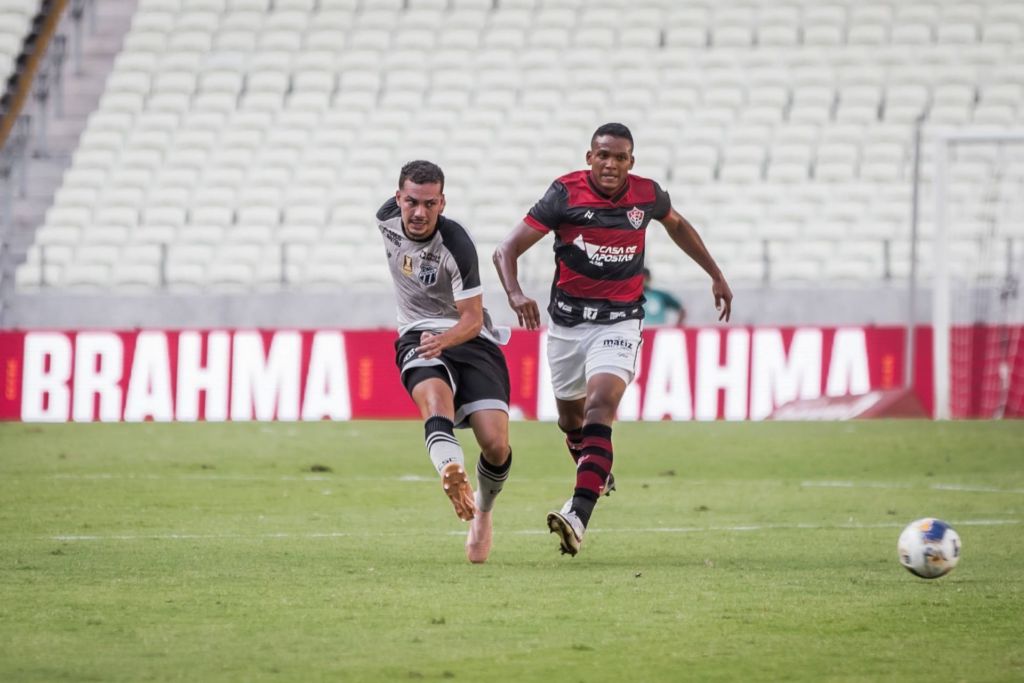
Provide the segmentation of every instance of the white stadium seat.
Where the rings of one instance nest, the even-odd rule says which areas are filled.
[[[945,44],[972,44],[977,42],[979,37],[977,27],[970,24],[957,22],[953,23],[944,23],[939,25],[936,32],[936,38],[938,43]]]
[[[982,27],[980,38],[983,43],[992,44],[1004,44],[1008,45],[1019,44],[1024,34],[1024,30],[1021,23],[1011,23],[1003,21],[990,22]]]
[[[891,32],[891,42],[895,44],[910,45],[925,45],[930,44],[933,40],[934,31],[930,25],[922,23],[910,23],[896,22],[893,26]]]

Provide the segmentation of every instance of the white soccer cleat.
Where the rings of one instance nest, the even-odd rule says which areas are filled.
[[[568,501],[559,512],[550,512],[547,516],[547,522],[550,532],[559,535],[561,553],[573,556],[577,554],[580,548],[585,530],[585,526],[576,513],[571,511],[571,501]]]
[[[441,474],[443,490],[451,501],[458,517],[464,521],[469,521],[474,518],[475,510],[474,493],[465,470],[462,464],[453,462],[444,467]]]
[[[465,546],[467,559],[472,563],[484,563],[488,558],[492,545],[493,536],[492,529],[492,511],[477,510],[476,514],[471,522]]]

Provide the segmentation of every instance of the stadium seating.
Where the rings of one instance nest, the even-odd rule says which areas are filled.
[[[694,221],[733,281],[808,283],[827,278],[856,285],[906,274],[913,123],[924,114],[929,125],[1024,125],[1024,5],[1015,0],[982,0],[968,4],[931,0],[723,2],[491,0],[140,0],[131,31],[27,262],[18,271],[19,288],[167,288],[199,292],[370,284],[387,281],[372,213],[394,190],[400,164],[417,156],[437,160],[448,172],[449,213],[466,221],[484,258],[558,174],[581,167],[588,137],[598,123],[620,119],[636,134],[637,172],[657,178],[671,192],[678,209]],[[649,257],[662,283],[699,279],[698,269],[685,267],[664,234],[654,226]],[[980,160],[952,178],[962,194],[979,190],[992,175],[992,161]],[[550,277],[550,252],[537,248],[524,265],[523,275],[543,282]],[[0,33],[0,70],[7,33]]]

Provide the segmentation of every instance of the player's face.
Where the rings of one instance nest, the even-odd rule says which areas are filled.
[[[445,200],[440,183],[415,184],[407,179],[403,185],[396,193],[396,198],[401,211],[404,228],[408,236],[417,239],[425,239],[431,236],[436,228],[438,217],[443,211],[445,204]]]
[[[591,176],[595,185],[607,194],[614,194],[626,183],[628,172],[633,168],[634,162],[631,143],[626,139],[603,134],[592,141],[591,148],[587,153],[586,159],[591,168]]]

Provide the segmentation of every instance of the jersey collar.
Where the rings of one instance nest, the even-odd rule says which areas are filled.
[[[441,223],[442,218],[439,216],[433,232],[428,236],[424,238],[413,238],[407,231],[403,220],[400,223],[403,235],[407,240],[418,243],[426,243],[432,241],[437,234]]]
[[[629,189],[630,183],[630,178],[628,174],[627,179],[620,190],[613,195],[610,195],[605,192],[594,183],[592,179],[592,172],[587,170],[586,175],[587,182],[589,186],[596,194],[614,204],[617,203],[625,196]]]

